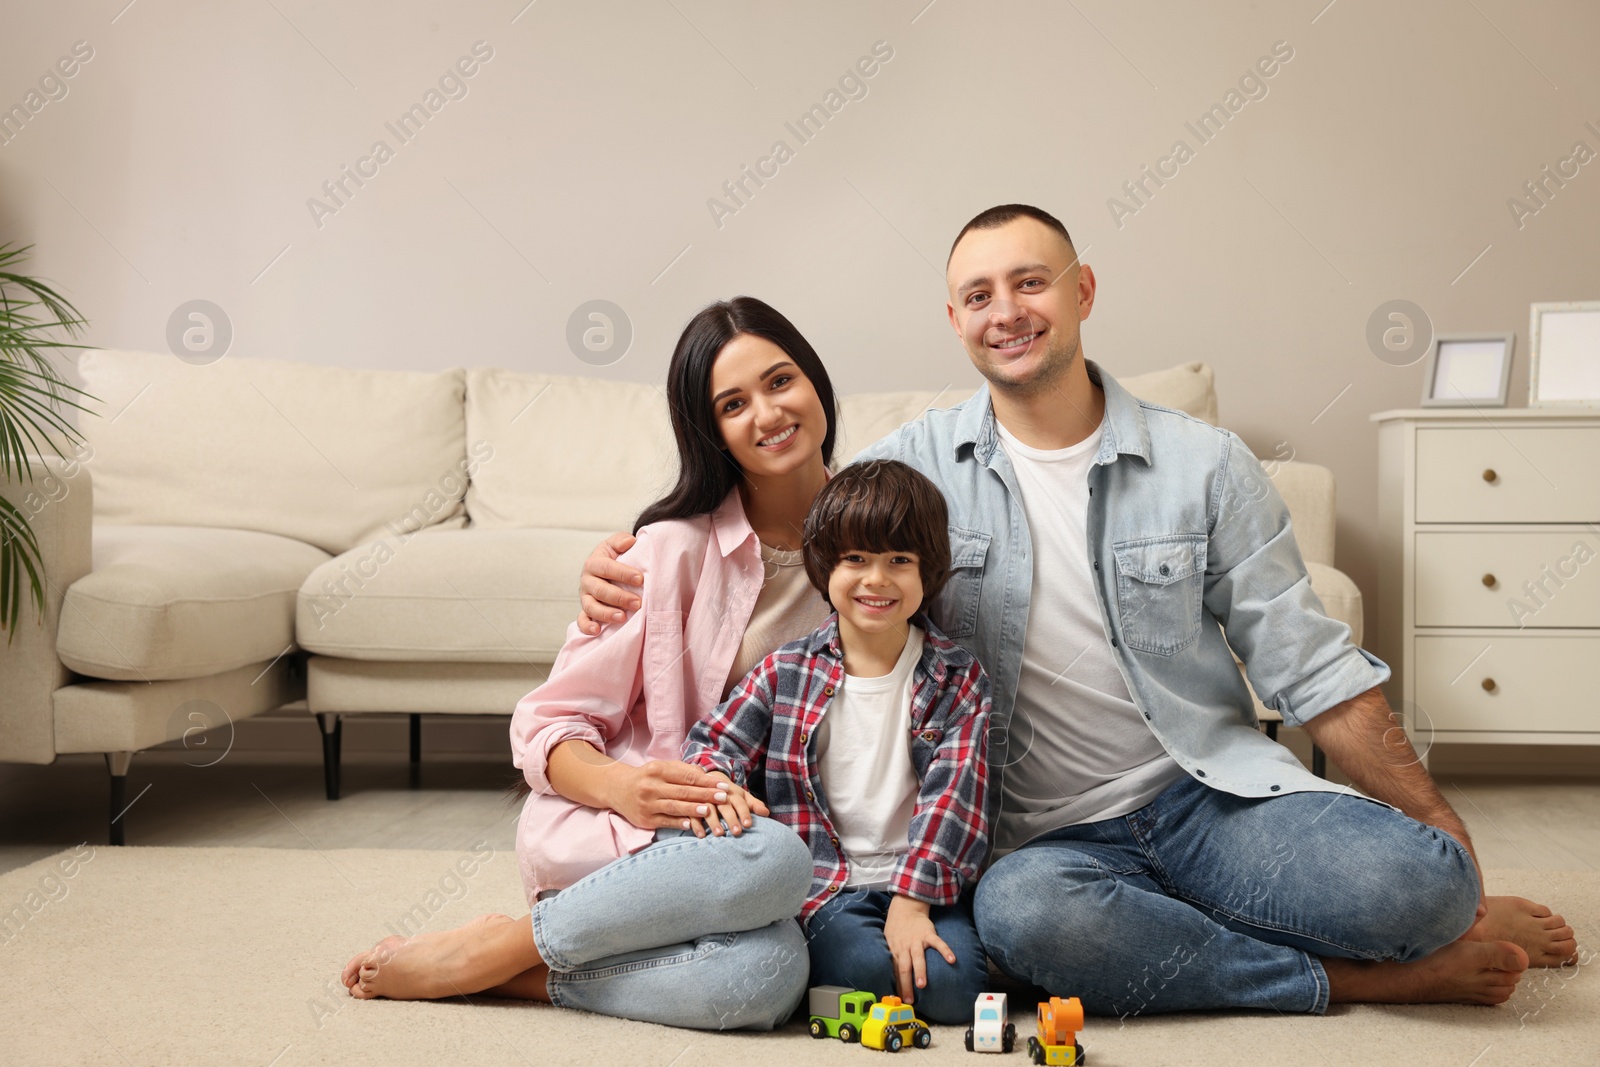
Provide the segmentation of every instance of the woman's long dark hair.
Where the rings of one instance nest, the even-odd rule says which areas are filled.
[[[784,315],[757,298],[741,296],[709,305],[694,316],[683,330],[669,365],[667,391],[671,419],[679,455],[679,473],[676,485],[664,496],[643,510],[634,524],[634,533],[649,522],[700,515],[716,510],[739,480],[742,471],[722,446],[722,436],[711,402],[711,371],[718,353],[742,333],[764,338],[783,350],[812,384],[827,416],[827,428],[821,449],[825,466],[831,464],[836,435],[836,397],[827,372],[812,346]]]
[[[711,368],[721,350],[740,333],[763,337],[784,351],[813,385],[827,417],[827,428],[822,447],[823,464],[830,465],[837,431],[836,397],[827,372],[811,345],[784,315],[757,298],[742,296],[709,305],[694,316],[682,332],[669,365],[667,391],[672,424],[679,454],[679,476],[673,489],[642,512],[634,524],[633,533],[648,523],[667,519],[686,518],[714,511],[738,482],[742,471],[721,445],[722,438],[710,400]],[[532,791],[521,772],[507,792],[509,802],[519,802]]]

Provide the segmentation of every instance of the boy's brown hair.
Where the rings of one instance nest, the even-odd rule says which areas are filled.
[[[841,556],[850,551],[881,553],[899,551],[916,553],[923,587],[922,611],[940,591],[949,577],[950,553],[947,504],[941,492],[928,478],[899,460],[874,460],[850,465],[832,477],[816,497],[805,521],[803,552],[807,576],[829,604],[828,582]]]

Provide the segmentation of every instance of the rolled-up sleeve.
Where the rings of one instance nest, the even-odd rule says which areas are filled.
[[[1386,681],[1391,672],[1385,663],[1353,644],[1349,626],[1327,616],[1311,585],[1294,535],[1288,509],[1257,459],[1237,436],[1230,433],[1222,456],[1212,506],[1205,585],[1205,607],[1222,623],[1228,643],[1244,664],[1249,681],[1263,703],[1278,710],[1288,725],[1298,726],[1326,710]]]
[[[607,742],[624,730],[643,689],[643,652],[648,611],[647,605],[628,615],[622,623],[605,625],[597,636],[584,635],[573,622],[570,627],[547,681],[518,701],[509,731],[514,762],[536,794],[554,793],[548,779],[548,755],[559,744],[574,739],[586,741],[603,751]],[[647,529],[621,560],[649,574],[650,543]]]

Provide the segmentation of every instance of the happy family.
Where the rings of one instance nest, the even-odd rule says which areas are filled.
[[[1555,967],[1576,957],[1575,932],[1548,908],[1520,898],[1486,896],[1469,836],[1392,717],[1381,689],[1389,668],[1353,643],[1312,592],[1285,505],[1237,435],[1133,397],[1083,352],[1079,325],[1093,310],[1097,281],[1055,216],[1023,204],[986,209],[956,236],[947,262],[948,319],[987,385],[955,408],[926,411],[835,471],[836,397],[820,356],[782,313],[749,296],[714,304],[693,316],[671,356],[667,394],[680,463],[676,485],[587,560],[582,611],[545,682],[517,704],[510,739],[526,793],[516,844],[531,915],[486,915],[458,929],[384,941],[349,960],[342,978],[354,997],[415,999],[486,993],[696,1029],[770,1029],[788,1020],[812,984],[899,995],[930,1022],[969,1022],[992,963],[1007,979],[1115,1016],[1227,1007],[1318,1013],[1341,1001],[1503,1003],[1528,967]],[[1287,749],[1259,732],[1236,654],[1261,700],[1311,736],[1353,782],[1355,791],[1311,775]]]

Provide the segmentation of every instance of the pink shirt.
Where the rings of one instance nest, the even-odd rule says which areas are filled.
[[[641,608],[589,637],[572,624],[546,682],[518,702],[509,728],[514,760],[531,787],[519,823],[516,852],[530,905],[540,891],[565,887],[653,841],[654,831],[637,827],[615,812],[583,806],[556,793],[547,779],[547,757],[555,746],[570,739],[586,740],[612,758],[637,766],[653,760],[679,761],[689,727],[716,707],[762,586],[764,575],[757,542],[736,487],[712,514],[649,524],[639,531],[637,543],[619,558],[645,574]]]

